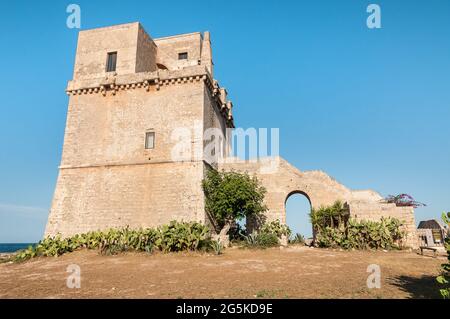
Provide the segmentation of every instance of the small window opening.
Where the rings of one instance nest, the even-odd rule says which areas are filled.
[[[112,72],[116,71],[117,53],[118,52],[109,52],[107,56],[107,61],[106,72]]]
[[[148,149],[153,149],[154,147],[155,133],[153,132],[146,132],[145,141],[145,148]]]
[[[178,54],[178,59],[180,60],[184,60],[188,59],[188,54],[187,52],[183,52]]]

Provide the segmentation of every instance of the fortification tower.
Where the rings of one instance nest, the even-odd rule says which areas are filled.
[[[267,190],[265,201],[269,210],[265,213],[268,220],[286,221],[286,200],[291,194],[300,193],[307,196],[312,208],[329,205],[338,200],[347,203],[351,218],[376,221],[384,217],[394,217],[402,221],[407,235],[404,241],[407,246],[414,247],[418,245],[413,207],[398,207],[394,204],[384,202],[380,194],[371,190],[351,190],[321,171],[302,172],[280,157],[270,158],[266,161],[244,161],[226,156],[231,137],[228,128],[233,128],[232,103],[227,100],[227,93],[213,78],[213,65],[209,33],[192,33],[157,39],[151,39],[138,22],[80,32],[72,80],[68,84],[69,103],[62,158],[55,192],[45,234],[67,236],[88,231],[127,226],[134,228],[155,226],[175,220],[211,222],[206,214],[201,182],[206,172],[211,166],[221,169],[247,172],[257,176]]]
[[[152,39],[138,22],[79,32],[73,78],[67,85],[69,101],[62,157],[56,188],[45,233],[46,236],[59,233],[63,236],[120,226],[145,227],[163,224],[175,219],[189,221],[208,222],[205,212],[201,181],[211,161],[203,156],[204,140],[201,135],[209,128],[217,128],[224,132],[228,128],[233,127],[232,104],[227,99],[225,89],[221,88],[213,78],[213,65],[209,33],[191,33],[156,39]],[[177,156],[181,144],[184,156]]]

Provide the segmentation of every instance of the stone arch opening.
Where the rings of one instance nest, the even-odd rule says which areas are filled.
[[[297,233],[303,235],[305,239],[313,239],[313,228],[311,223],[309,214],[310,214],[312,207],[311,201],[309,196],[305,193],[301,191],[291,191],[286,197],[284,205],[285,209],[286,224],[288,225],[292,232],[291,237],[294,237]]]

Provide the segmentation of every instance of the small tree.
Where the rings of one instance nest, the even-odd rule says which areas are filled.
[[[257,217],[267,209],[263,202],[266,189],[261,185],[256,177],[250,177],[247,173],[229,172],[219,172],[215,170],[209,170],[206,177],[202,182],[202,186],[206,199],[205,203],[207,211],[214,219],[220,229],[220,237],[226,236],[230,228],[236,221],[251,217]]]
[[[448,257],[448,262],[444,264],[442,264],[442,271],[441,275],[437,278],[437,281],[444,287],[440,289],[440,292],[444,299],[450,299],[450,235],[448,232],[445,241],[445,245],[447,252]],[[447,212],[442,214],[442,218],[445,223],[450,227],[450,212]]]

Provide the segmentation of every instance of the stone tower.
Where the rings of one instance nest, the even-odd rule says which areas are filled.
[[[45,233],[46,237],[60,233],[63,237],[94,230],[128,226],[133,228],[154,226],[167,223],[173,220],[197,221],[207,224],[213,223],[206,213],[201,182],[209,168],[247,172],[258,177],[267,192],[265,199],[268,209],[265,214],[268,220],[286,221],[286,201],[292,193],[304,194],[309,200],[312,208],[329,205],[338,200],[347,203],[352,219],[376,221],[383,217],[394,217],[402,221],[406,232],[405,245],[417,248],[417,243],[414,209],[384,202],[381,195],[371,190],[351,190],[321,171],[302,172],[280,157],[269,158],[263,161],[245,161],[229,156],[229,144],[234,137],[228,133],[234,127],[231,102],[227,100],[227,91],[214,80],[210,33],[192,33],[156,39],[152,39],[138,23],[133,23],[79,32],[73,78],[68,84],[69,103],[62,158],[55,192]]]
[[[132,227],[147,227],[167,223],[172,220],[209,222],[205,212],[201,182],[208,167],[215,164],[203,155],[204,142],[203,133],[212,127],[223,132],[234,126],[231,112],[232,104],[227,99],[225,89],[219,87],[213,76],[213,65],[209,33],[191,33],[156,39],[152,39],[138,23],[125,24],[79,32],[73,76],[67,87],[69,101],[62,157],[56,188],[45,233],[46,237],[59,233],[64,237],[78,233],[128,225]]]

